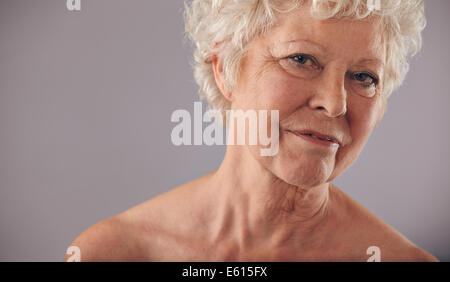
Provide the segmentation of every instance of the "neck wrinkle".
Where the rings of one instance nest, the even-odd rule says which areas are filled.
[[[329,183],[325,183],[321,186],[309,188],[303,188],[289,184],[278,178],[253,158],[248,150],[242,146],[229,146],[223,162],[220,167],[213,175],[209,187],[213,187],[212,198],[215,202],[216,210],[213,229],[213,236],[215,243],[229,238],[242,248],[250,248],[252,244],[257,247],[260,242],[270,246],[282,246],[289,242],[299,245],[303,245],[319,240],[320,236],[316,236],[329,215]]]

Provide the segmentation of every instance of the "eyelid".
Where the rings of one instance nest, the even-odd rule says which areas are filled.
[[[380,81],[377,75],[376,75],[369,71],[362,71],[358,72],[353,72],[352,75],[353,76],[357,74],[365,74],[371,77],[375,85],[378,85],[379,81]]]
[[[283,57],[279,59],[287,59],[294,60],[296,56],[301,56],[311,60],[315,66],[316,69],[320,70],[324,69],[323,68],[316,58],[312,55],[307,54],[303,53],[294,53],[294,54]],[[365,74],[369,76],[373,81],[373,85],[376,86],[379,84],[380,80],[379,76],[373,72],[371,71],[353,71],[355,72],[349,71],[348,70],[347,75],[353,79],[356,74]],[[303,65],[298,62],[295,63],[298,64]]]
[[[286,58],[293,59],[298,56],[302,56],[311,60],[317,67],[317,68],[321,69],[322,68],[320,64],[316,58],[314,56],[302,53],[295,53],[295,54],[287,56]]]

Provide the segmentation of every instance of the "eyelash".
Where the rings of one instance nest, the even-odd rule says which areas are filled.
[[[306,65],[303,62],[303,64],[299,62],[298,57],[302,57],[307,60],[309,60],[315,64],[317,69],[320,69],[321,67],[320,65],[314,57],[306,54],[303,54],[299,53],[301,54],[296,54],[286,57],[289,59],[294,61],[294,63],[302,66]],[[379,79],[374,75],[368,72],[357,72],[359,73],[354,73],[350,74],[350,77],[358,81],[355,76],[358,75],[366,75],[371,78],[373,82],[369,85],[363,84],[360,85],[365,88],[369,88],[373,86],[377,86],[379,82]]]
[[[372,85],[377,86],[379,82],[379,79],[374,75],[370,73],[366,72],[360,72],[358,73],[353,73],[352,76],[355,80],[358,80],[354,77],[357,75],[366,75],[372,79],[372,83],[369,85],[367,85],[363,83],[361,85],[366,88],[372,87]]]
[[[299,64],[303,66],[305,65],[301,63],[295,58],[302,57],[306,59],[309,60],[314,63],[317,67],[317,68],[321,68],[320,65],[315,58],[309,55],[305,54],[296,54],[289,56],[288,59],[293,60],[295,64]]]

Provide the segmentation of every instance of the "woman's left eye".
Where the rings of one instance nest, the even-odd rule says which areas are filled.
[[[378,80],[375,76],[368,73],[362,72],[361,73],[357,73],[353,74],[353,78],[358,81],[362,82],[363,86],[368,87],[373,86],[371,85],[376,85],[378,84]]]

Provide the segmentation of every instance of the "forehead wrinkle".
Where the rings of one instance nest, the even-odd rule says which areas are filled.
[[[321,44],[309,39],[293,39],[285,42],[283,43],[287,43],[290,46],[294,44],[298,43],[302,44],[307,45],[312,48],[316,49],[322,53],[326,53],[327,49],[327,48],[322,45]]]
[[[366,24],[370,24],[369,25],[367,36],[355,37],[357,36],[349,36],[348,38],[349,42],[355,40],[360,40],[361,46],[365,46],[365,52],[364,56],[359,57],[355,57],[354,60],[357,64],[375,64],[379,65],[384,66],[385,60],[385,50],[386,48],[384,38],[384,34],[382,31],[382,22],[381,18],[376,18],[372,17],[361,20],[353,20],[350,22],[350,26],[354,31],[357,27],[357,23],[363,23],[364,26],[359,25],[359,27],[366,27]]]
[[[370,58],[366,59],[362,59],[355,64],[355,65],[360,66],[372,65],[378,69],[383,69],[385,65],[383,61],[381,59],[375,58]]]
[[[332,19],[322,20],[311,17],[307,20],[309,28],[305,28],[305,18],[297,17],[290,17],[286,14],[287,19],[285,20],[283,25],[279,25],[275,28],[279,30],[277,37],[281,37],[278,42],[282,42],[295,44],[297,41],[303,44],[307,44],[321,52],[330,55],[334,53],[335,55],[347,53],[348,44],[337,44],[340,42],[354,42],[362,46],[367,46],[366,51],[370,54],[365,54],[365,58],[359,59],[361,56],[355,57],[355,53],[351,54],[352,61],[361,61],[369,59],[380,60],[384,64],[384,57],[382,54],[384,50],[383,32],[377,27],[381,27],[381,18],[369,18],[360,20],[354,19]],[[334,30],[328,28],[336,27],[340,22],[345,24]],[[358,33],[365,35],[360,37]],[[366,34],[368,29],[370,34]],[[361,29],[360,33],[357,29]]]

